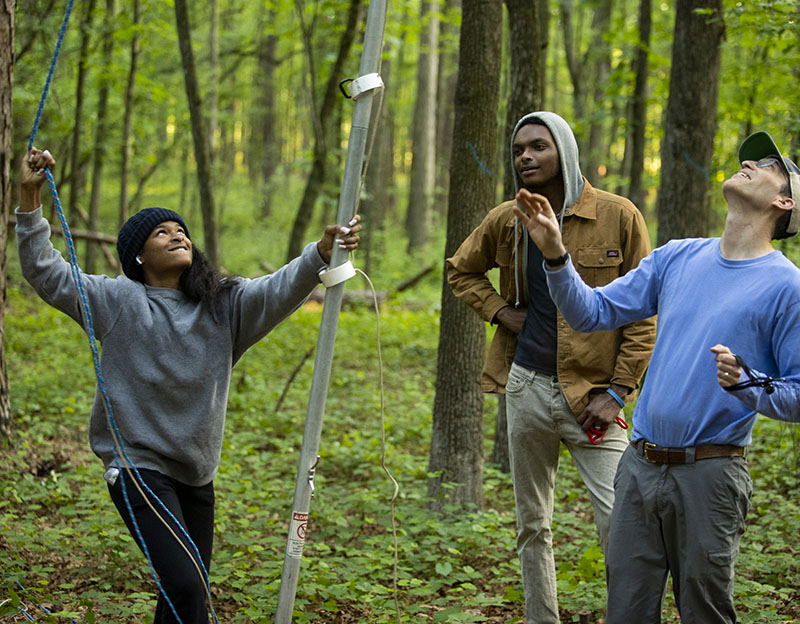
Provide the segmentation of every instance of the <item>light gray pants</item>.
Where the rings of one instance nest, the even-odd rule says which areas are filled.
[[[654,464],[647,461],[636,448],[630,446],[620,462],[615,482],[616,500],[613,511],[609,549],[606,557],[608,589],[607,624],[658,624],[661,620],[661,610],[668,572],[672,574],[675,598],[683,624],[730,624],[736,622],[733,594],[734,567],[751,495],[752,483],[744,456],[707,459],[685,464]]]
[[[563,395],[558,382],[554,378],[527,370],[514,364],[511,369],[506,392],[510,463],[514,487],[518,530],[517,549],[521,564],[528,624],[559,624],[555,567],[551,530],[554,501],[555,478],[558,467],[561,441],[566,445],[590,494],[597,529],[602,549],[606,550],[614,494],[613,481],[619,459],[628,445],[627,433],[615,424],[610,427],[602,443],[594,446],[577,422]]]

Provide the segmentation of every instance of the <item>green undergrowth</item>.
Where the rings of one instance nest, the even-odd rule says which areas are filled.
[[[9,290],[6,345],[14,422],[14,436],[0,456],[0,622],[27,622],[23,608],[38,622],[152,622],[154,583],[145,562],[109,501],[100,464],[88,447],[86,428],[95,385],[86,338],[72,321],[41,304],[26,288]],[[394,511],[398,543],[397,585],[401,622],[522,622],[524,608],[515,544],[513,492],[509,477],[487,463],[484,470],[485,508],[434,513],[426,508],[427,471],[438,335],[438,306],[394,300],[383,306],[381,321],[385,405],[386,465],[401,485]],[[321,307],[308,304],[251,350],[234,369],[222,461],[216,481],[217,521],[211,577],[215,608],[221,622],[241,623],[273,621],[312,371]],[[381,411],[374,313],[367,306],[342,310],[311,508],[311,519],[297,591],[294,622],[396,623],[391,504],[394,487],[381,467]],[[800,575],[796,538],[800,521],[797,499],[798,471],[794,429],[761,418],[749,457],[756,488],[737,570],[736,596],[742,622],[798,622]],[[598,547],[587,494],[565,452],[557,484],[554,534],[562,621],[577,622],[584,611],[593,622],[602,622],[605,598],[602,555]],[[489,396],[485,406],[486,456],[490,453],[496,402]],[[668,598],[663,621],[679,621]]]

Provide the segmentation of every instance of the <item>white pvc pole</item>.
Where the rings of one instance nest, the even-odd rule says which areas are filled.
[[[313,487],[313,478],[317,463],[323,416],[329,381],[344,284],[340,283],[326,289],[304,433],[293,501],[275,620],[275,624],[291,624]],[[362,173],[375,90],[368,90],[355,98],[350,135],[336,222],[345,226],[355,215],[361,190]],[[373,0],[369,3],[359,77],[379,72],[385,24],[387,0]],[[348,260],[346,252],[334,246],[330,267],[336,267]]]

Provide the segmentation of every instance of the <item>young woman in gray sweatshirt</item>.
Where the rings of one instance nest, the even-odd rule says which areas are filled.
[[[128,459],[195,542],[206,570],[210,567],[213,532],[214,501],[213,482],[219,463],[232,367],[246,351],[303,303],[318,282],[318,272],[327,267],[335,241],[348,252],[358,247],[358,216],[346,227],[328,226],[321,241],[308,245],[300,256],[271,275],[253,279],[220,277],[206,257],[192,244],[188,229],[178,213],[161,208],[148,208],[132,216],[119,231],[117,247],[124,274],[115,278],[103,275],[83,275],[96,335],[102,346],[101,365],[106,388]],[[145,502],[116,457],[101,393],[97,392],[91,416],[90,445],[104,463],[111,497],[141,548],[117,476],[128,480],[127,492],[137,523],[164,591],[158,599],[155,622],[175,622],[175,612],[183,624],[207,623],[206,586],[196,564],[177,540],[186,538],[157,504]],[[77,289],[72,279],[70,266],[50,242],[50,225],[42,216],[40,191],[45,167],[52,170],[56,162],[48,152],[33,148],[23,160],[16,234],[23,275],[45,302],[62,311],[83,326]],[[154,507],[167,519],[155,518]]]

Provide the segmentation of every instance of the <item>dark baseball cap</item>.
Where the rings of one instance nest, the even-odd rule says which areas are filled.
[[[777,156],[782,163],[789,182],[789,195],[794,199],[795,203],[786,233],[792,235],[800,231],[800,168],[790,159],[783,156],[769,133],[761,130],[752,134],[744,140],[739,149],[739,161],[743,162],[747,160],[756,161],[769,156]]]

